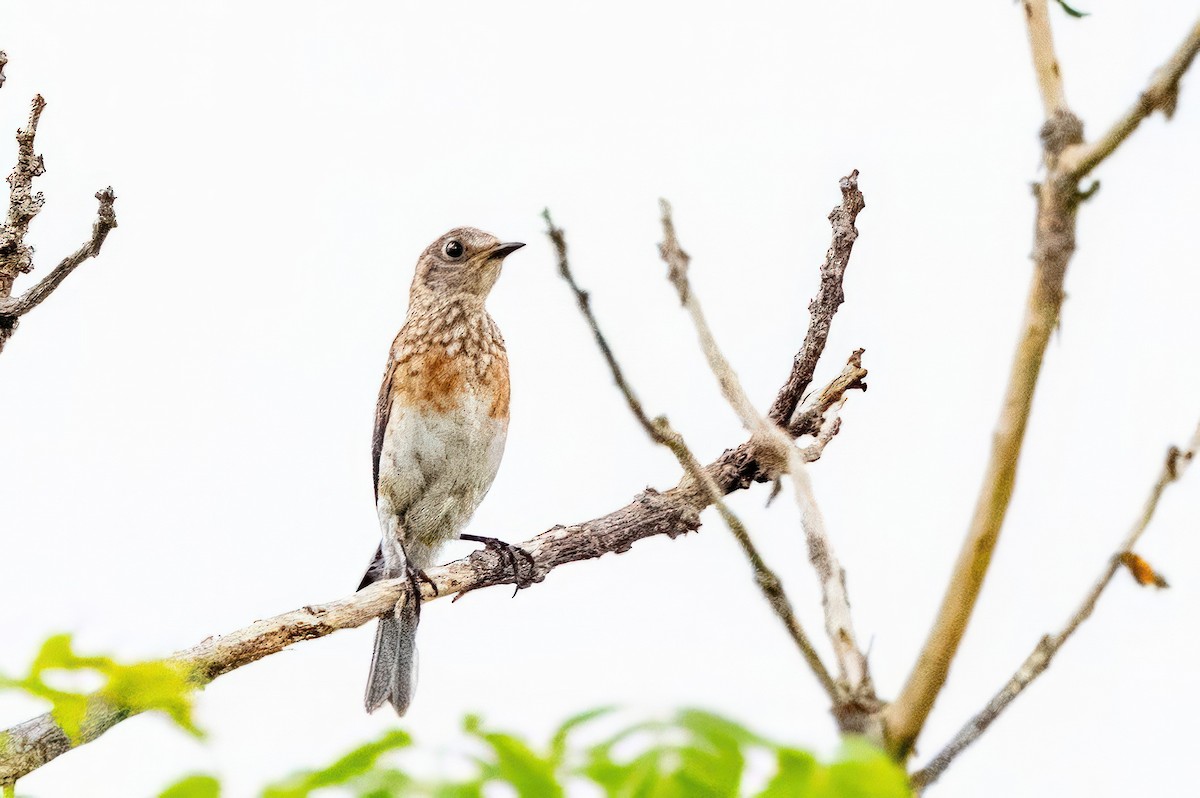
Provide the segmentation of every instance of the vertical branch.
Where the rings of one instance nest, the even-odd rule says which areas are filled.
[[[785,387],[777,396],[767,415],[770,420],[781,426],[788,426],[796,407],[813,378],[816,366],[827,342],[833,317],[844,300],[843,279],[858,232],[855,223],[858,215],[865,207],[864,197],[858,188],[858,170],[841,179],[839,185],[843,200],[828,216],[833,229],[832,241],[820,270],[820,283],[818,292],[809,305],[810,320],[803,347],[795,356],[792,369]]]
[[[0,299],[10,297],[13,283],[18,275],[32,270],[33,249],[24,242],[30,223],[44,205],[44,195],[32,192],[32,181],[45,172],[43,157],[33,152],[38,123],[45,106],[45,100],[39,95],[32,100],[28,124],[17,132],[18,156],[17,161],[7,180],[10,187],[10,201],[5,220],[0,226]]]
[[[1046,0],[1023,0],[1041,91],[1048,117],[1042,130],[1044,153],[1051,172],[1037,190],[1037,209],[1033,257],[1034,267],[1020,335],[1006,387],[983,482],[965,538],[935,620],[913,668],[896,700],[883,711],[890,749],[901,758],[909,753],[946,679],[980,593],[1012,496],[1020,454],[1047,345],[1060,317],[1066,269],[1075,248],[1076,209],[1078,202],[1077,182],[1061,174],[1052,167],[1063,148],[1081,140],[1081,125],[1065,104],[1046,16]]]
[[[1021,0],[1026,18],[1026,26],[1036,78],[1046,118],[1051,120],[1058,112],[1068,111],[1060,68],[1055,51],[1049,17],[1048,0]]]
[[[883,712],[889,747],[898,758],[908,755],[946,679],[982,587],[1013,492],[1019,458],[1038,379],[1049,340],[1060,319],[1066,271],[1075,248],[1076,212],[1083,195],[1079,189],[1079,177],[1113,151],[1128,132],[1120,121],[1114,129],[1125,133],[1111,134],[1094,145],[1083,145],[1083,125],[1067,106],[1049,25],[1046,0],[1022,0],[1034,65],[1046,118],[1040,133],[1047,176],[1036,188],[1037,203],[1033,257],[1034,268],[1020,335],[993,438],[985,476],[967,532],[939,610],[917,660],[898,697]],[[1150,96],[1166,110],[1172,108],[1181,75],[1200,48],[1200,29],[1193,31],[1152,82]]]

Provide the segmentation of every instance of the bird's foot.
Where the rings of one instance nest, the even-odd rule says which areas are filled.
[[[413,599],[415,602],[414,613],[419,619],[422,603],[421,582],[425,582],[432,587],[435,596],[438,595],[437,585],[425,572],[410,565],[406,565],[406,576],[409,581]]]
[[[515,585],[514,596],[521,589],[529,587],[533,584],[536,571],[534,558],[530,553],[523,549],[496,538],[472,535],[462,533],[461,539],[483,544],[486,548],[496,552],[500,559],[501,563],[511,571]],[[525,568],[521,567],[522,562]]]

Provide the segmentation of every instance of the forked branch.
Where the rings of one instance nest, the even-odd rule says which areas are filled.
[[[865,734],[880,705],[875,695],[865,656],[856,642],[844,571],[836,556],[808,475],[804,455],[784,428],[758,414],[717,343],[688,278],[690,258],[679,244],[669,204],[664,199],[661,204],[664,239],[659,251],[668,268],[668,277],[695,326],[702,350],[726,400],[751,435],[758,448],[760,462],[769,459],[773,466],[791,477],[812,564],[817,572],[822,592],[826,628],[838,663],[840,696],[834,704],[842,730]],[[809,312],[822,315],[815,324],[810,320],[810,337],[803,350],[821,356],[833,317],[841,302],[843,277],[847,261],[827,258],[827,265],[833,260],[837,268],[828,270],[833,278],[821,285],[832,300],[822,303],[814,300]],[[857,235],[852,222],[863,204],[856,173],[842,179],[843,203],[830,214],[831,220],[848,219],[853,236]],[[838,406],[831,408],[814,445],[817,453],[839,429]],[[835,220],[835,247],[839,228]]]
[[[86,260],[98,254],[108,234],[117,224],[113,207],[115,196],[111,186],[96,193],[100,208],[90,238],[73,253],[65,258],[44,278],[20,296],[12,297],[13,284],[19,275],[32,271],[34,250],[25,240],[31,222],[44,206],[44,195],[32,191],[33,180],[45,172],[43,157],[35,153],[35,139],[40,118],[45,106],[45,100],[39,95],[33,99],[27,126],[17,132],[18,152],[17,162],[8,178],[10,188],[9,205],[4,222],[0,224],[0,352],[14,333],[21,317],[43,302],[71,272]],[[0,75],[4,65],[0,61]]]
[[[1037,208],[1033,254],[1034,267],[1022,327],[993,437],[989,460],[975,508],[940,607],[917,660],[897,698],[883,712],[889,747],[899,759],[908,756],[943,686],[979,596],[1012,496],[1023,442],[1046,349],[1061,317],[1066,272],[1075,248],[1076,214],[1083,195],[1079,189],[1078,161],[1069,168],[1067,154],[1082,145],[1082,123],[1067,107],[1048,21],[1047,0],[1023,0],[1035,70],[1046,116],[1041,133],[1047,176],[1036,188]],[[1177,88],[1179,76],[1195,54],[1189,37],[1167,74],[1165,85]]]
[[[912,774],[911,781],[915,788],[921,789],[935,782],[957,756],[983,734],[995,719],[1035,680],[1047,669],[1056,653],[1075,632],[1092,614],[1100,597],[1122,565],[1128,566],[1139,583],[1165,585],[1132,550],[1148,527],[1167,486],[1180,479],[1200,450],[1200,426],[1198,426],[1186,448],[1181,450],[1173,446],[1169,449],[1162,469],[1139,516],[1124,540],[1107,561],[1101,573],[1065,626],[1058,633],[1044,636],[1011,679],[994,695],[983,709],[969,720],[955,736],[926,766]],[[1143,566],[1149,573],[1140,571]]]
[[[1083,178],[1115,151],[1127,137],[1133,133],[1143,120],[1156,111],[1162,111],[1167,120],[1172,118],[1178,101],[1181,79],[1200,51],[1200,17],[1168,60],[1156,71],[1147,87],[1136,99],[1129,109],[1097,140],[1072,147],[1062,153],[1061,168],[1077,180]]]
[[[684,469],[685,479],[695,485],[716,508],[742,549],[751,565],[757,583],[768,603],[783,623],[807,663],[835,706],[844,702],[844,690],[839,690],[802,627],[777,575],[765,562],[744,525],[723,501],[721,488],[707,471],[702,469],[680,434],[671,427],[665,417],[650,418],[628,382],[590,306],[590,297],[578,284],[571,272],[564,230],[556,226],[546,210],[547,233],[556,249],[560,274],[570,287],[619,389],[631,411],[651,439],[670,450]],[[757,441],[753,436],[751,442],[758,462],[764,462]],[[677,288],[686,296],[685,282],[676,282]],[[715,351],[715,344],[710,341],[709,351]],[[749,403],[743,394],[741,398],[749,408]],[[686,275],[678,275],[678,279],[686,281]],[[774,463],[781,463],[777,456]],[[732,377],[731,369],[726,376]]]

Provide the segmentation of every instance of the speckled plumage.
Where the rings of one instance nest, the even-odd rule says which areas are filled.
[[[407,319],[392,345],[376,411],[373,459],[377,510],[382,534],[379,550],[361,585],[430,567],[442,543],[457,538],[492,484],[503,453],[508,423],[509,397],[508,362],[501,333],[483,304],[499,273],[501,260],[521,245],[503,244],[493,236],[470,228],[458,228],[441,237],[421,255],[413,282]],[[411,698],[413,657],[418,606],[406,607],[402,615],[381,618],[366,700],[368,712],[388,700],[402,716]],[[460,246],[462,257],[448,256]]]

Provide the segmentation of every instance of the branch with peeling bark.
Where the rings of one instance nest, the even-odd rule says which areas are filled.
[[[785,387],[779,393],[767,415],[770,420],[782,426],[788,425],[804,393],[812,382],[817,364],[827,342],[833,317],[844,300],[843,279],[858,232],[855,226],[858,213],[865,207],[865,201],[857,186],[858,171],[854,170],[839,182],[843,200],[829,215],[833,231],[832,243],[820,268],[820,283],[818,292],[809,305],[810,320],[803,348],[796,355]]]
[[[984,480],[943,600],[916,662],[897,698],[883,712],[889,748],[900,759],[909,754],[942,688],[977,601],[1009,506],[1032,403],[1047,346],[1061,316],[1066,272],[1075,248],[1076,212],[1085,195],[1079,188],[1079,179],[1103,160],[1134,128],[1109,137],[1094,145],[1083,145],[1083,125],[1067,105],[1049,23],[1047,0],[1023,0],[1033,62],[1046,117],[1041,133],[1047,176],[1036,188],[1037,206],[1033,255],[1034,268],[1022,327],[994,435]],[[1131,125],[1155,109],[1172,107],[1180,76],[1194,58],[1200,32],[1195,30],[1155,79],[1158,91]],[[1071,153],[1091,153],[1082,158]]]
[[[990,700],[985,707],[968,721],[949,743],[922,768],[911,775],[914,788],[921,789],[935,782],[958,755],[982,735],[995,719],[1031,684],[1045,671],[1060,648],[1092,614],[1100,597],[1122,565],[1130,569],[1138,583],[1166,587],[1165,582],[1132,551],[1148,527],[1166,487],[1179,480],[1200,450],[1200,426],[1198,426],[1186,448],[1181,450],[1173,446],[1169,449],[1160,474],[1153,487],[1141,513],[1124,540],[1108,560],[1103,570],[1065,626],[1058,633],[1044,636],[1012,677]]]
[[[111,186],[96,193],[100,208],[90,238],[73,253],[61,261],[49,274],[20,296],[12,297],[13,284],[19,275],[32,271],[34,249],[25,240],[30,223],[44,205],[44,195],[32,191],[33,180],[45,172],[44,160],[34,149],[37,127],[46,102],[39,94],[32,102],[27,126],[17,132],[18,152],[17,162],[8,178],[10,189],[9,205],[5,220],[0,226],[0,352],[14,333],[21,317],[43,302],[69,274],[87,259],[97,256],[110,231],[117,226],[114,208],[115,195]]]

